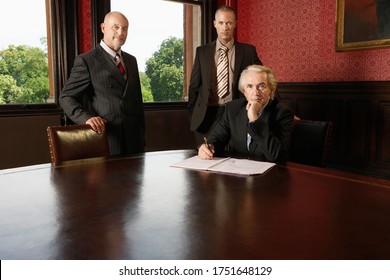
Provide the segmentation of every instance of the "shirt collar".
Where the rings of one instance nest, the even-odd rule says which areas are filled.
[[[228,42],[225,46],[230,50],[228,51],[232,50],[232,49],[234,45],[234,39],[232,39],[232,40]],[[223,45],[217,38],[216,43],[216,50],[217,50]]]
[[[121,56],[121,50],[120,50],[116,52],[116,51],[113,50],[109,47],[107,45],[103,40],[101,40],[100,45],[104,50],[114,58],[115,58],[116,54],[117,53]]]

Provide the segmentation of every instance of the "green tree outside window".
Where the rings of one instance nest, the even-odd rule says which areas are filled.
[[[22,45],[18,46],[11,45],[6,49],[0,51],[0,104],[46,103],[50,93],[49,88],[48,67],[47,54],[39,48]]]
[[[183,39],[179,39],[174,37],[171,37],[163,41],[158,51],[155,52],[153,56],[146,61],[146,74],[150,80],[150,86],[154,101],[178,101],[182,100],[183,94],[183,81],[184,77],[183,66]]]

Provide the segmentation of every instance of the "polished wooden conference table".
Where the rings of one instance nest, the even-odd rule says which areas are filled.
[[[177,151],[151,152],[127,158],[99,159],[73,162],[63,166],[54,167],[48,164],[12,169],[0,170],[0,259],[154,259],[210,260],[251,259],[283,260],[288,259],[333,259],[390,259],[390,181],[360,176],[297,164],[276,165],[262,175],[248,176],[239,176],[169,167],[174,163],[194,155],[194,151],[181,150]]]

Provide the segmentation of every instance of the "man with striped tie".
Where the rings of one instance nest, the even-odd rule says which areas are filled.
[[[262,64],[257,54],[255,46],[238,42],[234,40],[234,31],[236,27],[236,13],[234,9],[228,6],[222,6],[216,10],[214,24],[218,36],[217,40],[197,48],[188,93],[188,101],[191,129],[195,134],[197,146],[201,145],[211,129],[223,113],[226,103],[241,96],[238,88],[238,80],[241,73],[247,65],[258,64]]]
[[[76,57],[70,76],[61,93],[60,103],[65,113],[75,124],[88,124],[98,133],[107,132],[111,155],[125,155],[144,151],[145,134],[144,113],[140,81],[137,62],[135,57],[121,50],[122,45],[126,42],[128,30],[128,20],[121,12],[111,12],[106,15],[101,27],[103,38],[100,43],[95,49]],[[87,100],[88,106],[84,106],[83,100]]]

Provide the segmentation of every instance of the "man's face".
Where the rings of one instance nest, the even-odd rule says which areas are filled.
[[[216,29],[218,36],[219,41],[224,44],[225,44],[232,40],[234,36],[234,31],[236,27],[236,19],[234,13],[229,11],[219,11],[216,15],[216,17],[214,21],[214,26]]]
[[[272,92],[272,91],[268,85],[267,73],[263,72],[248,72],[245,77],[244,95],[248,101],[257,101],[263,103],[261,104],[266,104],[269,100],[271,96]]]
[[[119,14],[113,14],[107,18],[101,25],[101,29],[104,34],[103,40],[109,47],[115,51],[118,51],[121,47],[121,46],[125,44],[127,36],[128,30],[128,23],[127,19],[123,16]]]

